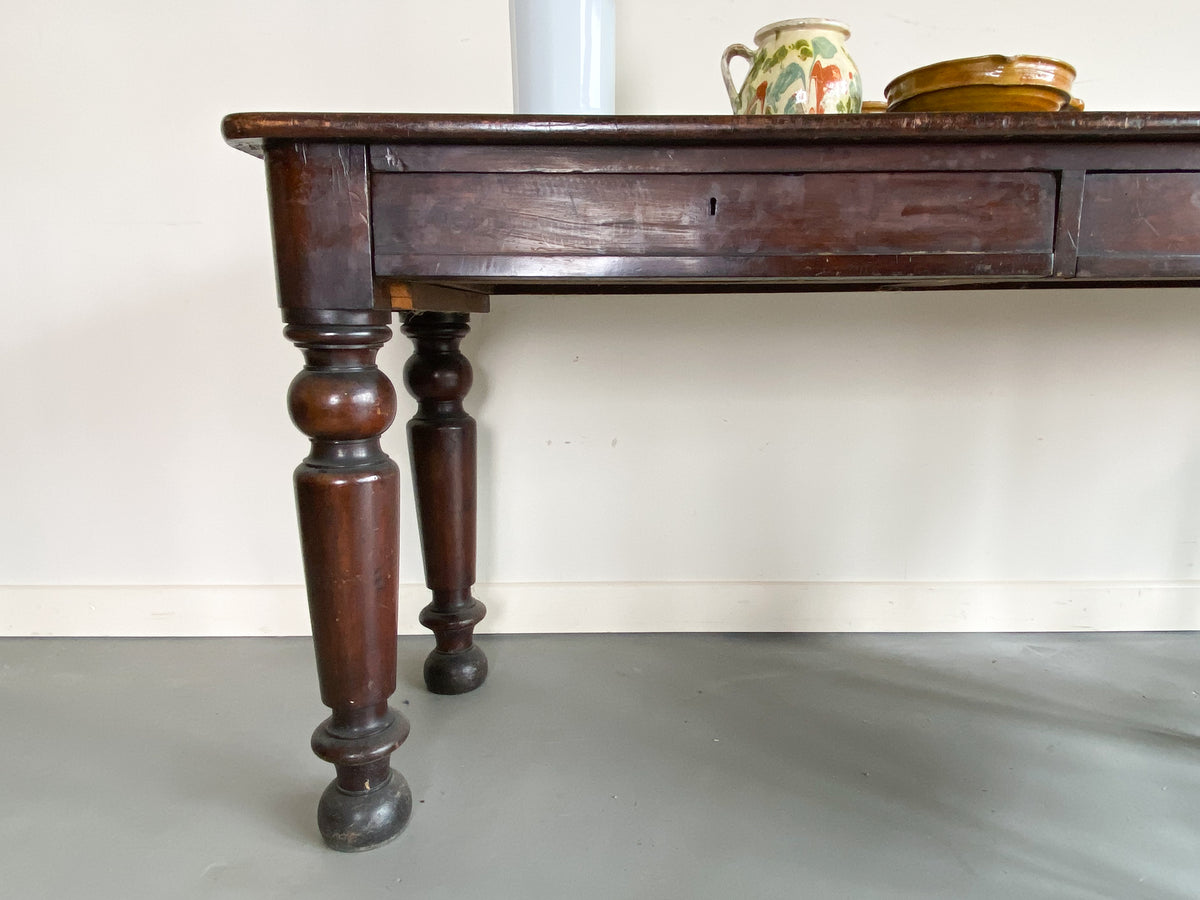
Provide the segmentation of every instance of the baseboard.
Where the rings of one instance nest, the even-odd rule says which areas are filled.
[[[499,583],[479,585],[475,593],[490,607],[479,633],[688,632],[922,632],[1157,631],[1200,630],[1200,582],[1139,583],[1055,582],[918,583],[902,582],[673,582],[669,583]],[[238,586],[0,586],[0,636],[272,636],[309,634],[303,586]],[[425,633],[415,619],[428,594],[420,585],[403,585],[400,598],[400,634]]]

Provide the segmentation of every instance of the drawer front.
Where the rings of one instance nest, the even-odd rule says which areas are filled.
[[[1150,275],[1193,277],[1200,276],[1200,172],[1127,172],[1123,173],[1089,173],[1086,177],[1081,217],[1077,275],[1103,277],[1140,277]]]
[[[1050,174],[1035,172],[971,172],[905,173],[847,172],[843,173],[677,175],[537,173],[375,174],[372,191],[377,275],[405,277],[606,277],[633,279],[761,277],[902,277],[906,275],[1048,275],[1053,243],[1056,180]]]

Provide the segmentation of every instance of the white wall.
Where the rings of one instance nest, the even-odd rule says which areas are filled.
[[[597,628],[1198,627],[1195,585],[1200,536],[1200,291],[1178,290],[692,297],[500,298],[467,341],[478,379],[468,403],[481,426],[480,596],[492,605],[492,629],[586,628],[583,611],[605,607]],[[0,633],[279,633],[305,628],[289,474],[306,445],[287,420],[283,396],[301,357],[279,334],[261,164],[222,145],[217,128],[224,112],[259,109],[509,112],[511,104],[505,1],[187,2],[10,3],[0,35],[0,78],[6,102],[0,160],[4,176],[0,422]],[[824,14],[847,20],[869,98],[901,70],[938,59],[987,52],[1041,52],[1072,60],[1081,73],[1076,89],[1092,109],[1195,109],[1197,6],[1157,0],[1130,10],[1114,3],[1015,1],[998,8],[931,0],[844,2],[817,9],[769,0],[619,0],[619,113],[724,113],[726,103],[716,60],[726,43],[750,40],[758,25],[796,14]],[[401,579],[420,582],[420,564],[406,483]],[[396,380],[406,352],[398,338],[381,359]],[[406,629],[424,598],[416,587],[404,589]],[[393,428],[385,446],[403,462],[403,428]]]

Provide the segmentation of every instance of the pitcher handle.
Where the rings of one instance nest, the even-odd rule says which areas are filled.
[[[737,56],[742,58],[752,65],[755,55],[743,44],[735,43],[726,48],[722,56],[721,70],[734,115],[739,113],[739,88],[735,88],[729,69],[729,64],[733,57]]]

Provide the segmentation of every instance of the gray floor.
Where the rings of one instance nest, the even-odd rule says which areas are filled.
[[[368,854],[342,855],[324,850],[315,831],[314,802],[331,774],[307,749],[309,733],[324,714],[316,699],[311,647],[306,640],[0,640],[0,895],[6,898],[374,897],[447,898],[1200,898],[1200,635],[976,636],[653,636],[489,637],[492,681],[473,697],[433,698],[418,686],[426,639],[401,639],[400,687],[394,699],[413,723],[413,735],[393,760],[413,786],[416,812],[408,831],[396,842]]]

